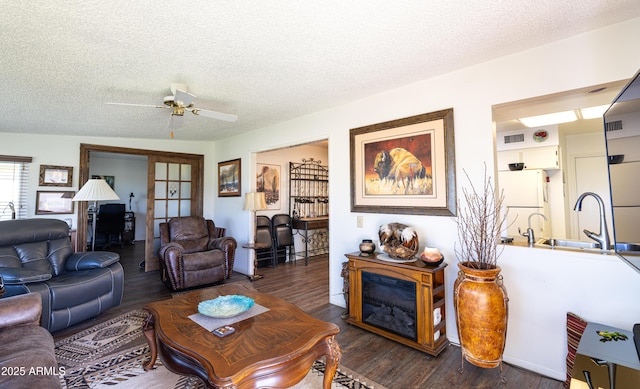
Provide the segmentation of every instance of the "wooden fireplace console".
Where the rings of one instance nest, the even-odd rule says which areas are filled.
[[[435,356],[444,350],[449,343],[446,336],[445,291],[445,262],[437,267],[426,266],[419,260],[414,262],[402,263],[391,262],[378,259],[378,252],[370,257],[364,257],[356,253],[344,254],[348,259],[348,315],[347,322],[395,341]],[[416,341],[364,322],[362,298],[362,272],[372,273],[415,283],[416,287]],[[434,311],[439,307],[441,314],[441,321],[434,325]]]

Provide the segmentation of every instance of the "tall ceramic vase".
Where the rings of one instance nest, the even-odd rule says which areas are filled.
[[[460,270],[454,285],[454,302],[457,326],[463,358],[474,365],[485,368],[501,367],[503,351],[505,347],[508,315],[508,297],[500,274],[501,268],[497,266],[493,269],[475,269],[471,263],[467,262],[457,264]]]

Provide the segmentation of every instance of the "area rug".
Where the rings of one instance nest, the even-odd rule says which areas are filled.
[[[61,378],[63,388],[70,389],[103,388],[130,389],[153,388],[163,389],[204,388],[203,382],[199,378],[181,376],[168,371],[158,359],[152,370],[145,372],[141,365],[150,359],[149,349],[140,329],[147,312],[139,310],[127,313],[97,325],[56,343],[56,355],[60,366],[65,366],[65,374]],[[385,387],[365,378],[341,365],[334,377],[332,388],[365,389],[386,389]],[[325,364],[321,361],[316,361],[305,378],[293,388],[298,389],[312,389],[321,388]]]
[[[106,321],[59,341],[55,345],[55,353],[59,364],[68,367],[80,366],[86,363],[95,361],[101,357],[116,352],[125,347],[132,347],[135,341],[145,340],[142,336],[142,325],[144,321],[148,316],[147,312],[143,310],[136,310],[121,315]]]

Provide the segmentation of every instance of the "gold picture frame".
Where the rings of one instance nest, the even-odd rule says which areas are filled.
[[[351,212],[409,214],[451,216],[456,216],[455,152],[454,141],[453,108],[414,116],[382,123],[351,129],[350,134]]]
[[[66,187],[71,187],[73,182],[73,167],[62,166],[44,165],[40,165],[39,180],[39,186]]]

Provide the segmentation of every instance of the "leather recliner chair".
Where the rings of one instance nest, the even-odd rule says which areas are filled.
[[[161,246],[158,254],[160,265],[162,281],[172,290],[177,290],[210,284],[217,283],[231,277],[237,243],[233,237],[216,237],[216,228],[212,220],[197,216],[171,218],[168,223],[160,223],[159,227],[160,231]]]
[[[73,253],[69,235],[69,228],[66,222],[55,219],[22,219],[0,221],[0,275],[3,279],[6,292],[5,297],[35,292],[41,294],[42,306],[42,314],[41,325],[51,332],[60,330],[95,316],[121,303],[124,289],[124,272],[117,253],[100,251]]]
[[[54,350],[54,339],[48,331],[39,325],[42,311],[41,295],[36,292],[0,299],[0,373],[0,388],[60,388],[61,384],[58,374],[63,374],[64,370],[59,369]],[[40,373],[34,374],[32,369],[36,369]]]

